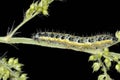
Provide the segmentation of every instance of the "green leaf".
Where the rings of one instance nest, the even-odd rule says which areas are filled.
[[[14,61],[14,58],[10,58],[8,61],[8,63],[9,65],[13,65]]]
[[[20,76],[20,80],[27,80],[28,76],[27,78],[27,74],[23,74]]]
[[[107,59],[107,57],[104,61],[105,64],[108,69],[111,67],[111,63],[110,59]]]
[[[117,64],[115,67],[115,68],[120,74],[120,64]]]
[[[98,76],[98,80],[104,80],[105,79],[105,75],[103,74],[102,74]]]
[[[103,53],[99,52],[97,55],[98,58],[100,59],[103,55]]]
[[[9,78],[9,74],[10,74],[8,70],[7,70],[4,75],[3,78],[3,80],[7,80]]]
[[[113,60],[117,62],[119,60],[118,56],[114,56],[113,59]]]
[[[92,67],[93,67],[93,72],[95,72],[99,70],[101,66],[101,64],[97,62],[95,62]]]
[[[3,80],[9,80],[7,79],[12,80],[27,80],[27,74],[22,73],[24,74],[22,74],[21,67],[24,65],[20,63],[19,64],[18,58],[14,59],[16,58],[12,58],[6,59],[8,58],[3,58],[1,62],[0,60],[0,80],[2,79]]]
[[[92,55],[90,56],[88,61],[96,61],[97,59],[95,55]]]
[[[16,64],[14,67],[17,71],[21,71],[21,68],[23,65],[19,63],[20,64]]]
[[[0,73],[2,73],[3,74],[5,70],[5,69],[2,65],[0,68]]]
[[[98,76],[98,80],[112,80],[114,79],[110,78],[111,77],[107,74],[102,74]]]
[[[17,58],[15,60],[14,58],[13,64],[15,64],[13,65],[18,64],[18,58]]]
[[[108,48],[104,48],[104,53],[107,57],[109,54],[109,49]]]

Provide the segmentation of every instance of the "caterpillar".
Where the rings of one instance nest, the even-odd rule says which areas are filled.
[[[40,43],[44,43],[48,44],[45,46],[60,48],[70,49],[78,51],[94,50],[98,49],[102,49],[106,47],[109,47],[117,43],[118,41],[118,37],[117,39],[114,35],[110,34],[102,34],[94,36],[86,37],[75,36],[73,35],[61,33],[55,32],[39,32],[35,34],[31,37],[34,39],[34,40]]]

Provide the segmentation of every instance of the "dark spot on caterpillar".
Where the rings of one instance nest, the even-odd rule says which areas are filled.
[[[102,39],[104,40],[112,40],[112,38],[113,37],[107,36]]]
[[[83,40],[83,42],[89,42],[89,38],[87,37],[86,36]]]
[[[47,37],[48,35],[49,34],[45,32],[44,35],[45,36]]]
[[[76,41],[77,43],[80,37],[76,36],[74,38],[75,43]]]
[[[60,38],[60,35],[57,35],[54,37],[59,38]]]
[[[82,38],[78,40],[78,43],[83,43],[84,41]]]
[[[52,37],[53,39],[54,36],[53,32],[52,34],[51,32],[50,37]]]
[[[110,37],[106,37],[106,40],[112,40],[112,38]]]
[[[101,36],[96,36],[96,41],[109,40],[111,40],[112,37],[109,35],[103,35]]]
[[[73,37],[69,37],[68,40],[70,41],[74,41],[74,38]]]
[[[100,37],[98,37],[97,41],[98,41],[105,40]]]
[[[65,39],[66,37],[67,36],[62,36],[61,39]]]
[[[87,40],[89,41],[87,42],[94,42],[94,39],[92,38]]]
[[[95,48],[96,49],[98,49],[97,45]]]
[[[63,39],[69,39],[70,35],[66,35],[62,34],[60,38]]]
[[[111,39],[114,41],[118,41],[118,38],[114,37]]]
[[[76,42],[80,43],[80,39]]]
[[[107,37],[102,37],[102,40],[107,40]]]

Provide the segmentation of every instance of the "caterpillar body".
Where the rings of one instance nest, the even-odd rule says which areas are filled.
[[[68,34],[53,32],[40,32],[36,33],[34,36],[33,34],[33,39],[41,43],[43,43],[43,42],[47,44],[46,46],[59,48],[72,49],[78,51],[94,50],[98,49],[102,49],[106,47],[109,47],[117,43],[118,42],[118,38],[117,38],[114,36],[110,34],[104,34],[88,37],[84,37],[76,36]]]

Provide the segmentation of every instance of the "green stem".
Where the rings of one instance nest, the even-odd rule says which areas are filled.
[[[12,31],[9,35],[6,36],[9,36],[10,39],[16,32],[19,28],[20,28],[27,22],[33,18],[37,15],[39,14],[37,13],[33,15],[29,18],[26,19],[22,19],[24,20]]]
[[[12,37],[19,28],[25,24],[28,20],[25,20],[19,24],[9,35],[6,36]]]
[[[106,66],[104,64],[101,59],[99,59],[97,60],[101,63],[103,70],[104,74],[106,77],[106,79],[104,80],[112,80],[109,75],[108,75]]]
[[[17,37],[13,37],[8,40],[6,40],[6,37],[0,37],[0,43],[13,44],[25,44],[36,45],[48,47],[58,48],[63,49],[69,49],[77,51],[85,52],[91,54],[95,54],[96,53],[95,50],[89,49],[91,50],[80,50],[79,48],[69,47],[65,45],[61,44],[55,44],[51,43],[48,41],[35,41],[34,39],[30,38]]]
[[[120,53],[113,52],[109,52],[112,56],[113,57],[118,57],[120,60]]]

